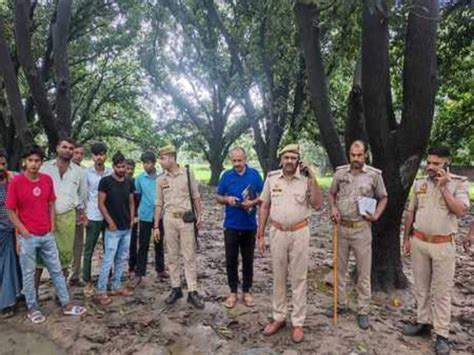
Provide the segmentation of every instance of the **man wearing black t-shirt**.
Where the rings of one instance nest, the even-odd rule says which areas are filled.
[[[126,177],[126,165],[125,158],[122,153],[118,152],[112,157],[114,173],[101,179],[98,187],[99,193],[98,202],[100,210],[107,224],[107,228],[105,232],[105,254],[102,262],[97,289],[97,299],[101,305],[109,304],[111,301],[107,294],[107,284],[108,278],[112,265],[114,265],[114,272],[112,280],[111,291],[111,296],[129,296],[134,293],[130,290],[121,286],[121,279],[124,263],[128,256],[130,243],[131,228],[133,223],[135,206],[134,199],[134,185],[131,180]]]

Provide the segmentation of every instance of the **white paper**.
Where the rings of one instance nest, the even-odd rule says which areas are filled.
[[[371,213],[369,214],[374,214],[376,208],[377,202],[375,199],[366,197],[361,197],[358,201],[358,206],[359,214],[362,216],[367,216],[367,212]]]

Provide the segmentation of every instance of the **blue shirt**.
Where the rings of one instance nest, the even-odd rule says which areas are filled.
[[[217,190],[217,194],[223,196],[232,196],[237,197],[242,203],[245,197],[241,195],[248,186],[249,198],[252,200],[256,198],[263,190],[263,181],[258,171],[247,166],[243,175],[240,175],[233,169],[225,171],[222,175]],[[254,230],[257,228],[256,217],[256,210],[255,206],[250,214],[242,208],[226,205],[225,210],[224,228],[228,229],[245,230]]]
[[[156,181],[159,174],[148,174],[147,172],[143,172],[136,178],[135,183],[136,193],[140,195],[140,200],[138,208],[138,218],[143,221],[148,222],[153,222],[154,218],[155,205],[156,197]]]

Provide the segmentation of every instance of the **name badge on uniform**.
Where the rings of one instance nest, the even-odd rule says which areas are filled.
[[[428,189],[428,186],[426,182],[422,184],[419,188],[417,192],[417,194],[426,194]]]
[[[273,187],[271,191],[273,191],[271,192],[277,194],[282,192],[282,188],[277,184],[274,186]]]
[[[169,183],[167,179],[163,179],[162,189],[166,189],[171,187],[170,186]]]

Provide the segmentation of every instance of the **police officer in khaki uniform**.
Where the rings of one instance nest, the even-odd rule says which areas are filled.
[[[350,149],[350,164],[337,167],[329,192],[332,219],[339,229],[338,252],[338,313],[346,313],[346,297],[345,293],[346,275],[350,251],[353,251],[356,259],[357,273],[358,311],[357,321],[360,329],[368,329],[368,315],[371,296],[371,271],[372,249],[372,238],[371,223],[377,221],[383,212],[387,204],[387,194],[383,180],[381,171],[365,164],[367,157],[366,144],[362,141],[354,141]],[[378,201],[374,213],[366,212],[361,214],[358,208],[358,200],[363,197],[374,198]]]
[[[185,275],[188,289],[188,302],[199,309],[204,309],[204,303],[197,291],[196,246],[193,223],[186,223],[183,219],[185,212],[190,211],[191,206],[186,169],[180,167],[176,161],[176,149],[172,146],[166,146],[159,150],[160,164],[165,172],[157,178],[157,193],[155,214],[154,235],[155,241],[159,241],[160,236],[159,227],[161,212],[164,211],[163,223],[166,234],[165,244],[168,255],[168,262],[172,287],[172,291],[164,302],[169,305],[173,304],[182,297],[180,270],[180,251],[183,255]],[[201,226],[202,216],[201,203],[197,183],[191,173],[191,186],[192,198],[194,202],[197,222],[197,227]]]
[[[296,344],[304,340],[303,326],[306,315],[306,297],[309,242],[310,234],[308,224],[310,206],[319,210],[322,203],[322,193],[312,169],[304,163],[300,163],[299,145],[291,144],[282,149],[280,153],[282,169],[268,173],[261,196],[262,205],[260,210],[257,240],[259,250],[263,254],[265,246],[264,239],[265,226],[269,215],[271,225],[269,234],[274,282],[273,287],[273,321],[266,326],[263,333],[267,336],[271,336],[284,327],[287,313],[286,283],[289,275],[292,290],[293,306],[291,318],[293,328],[292,333],[292,339]]]
[[[413,271],[415,295],[417,303],[417,323],[407,326],[402,333],[411,336],[429,334],[432,327],[436,336],[435,350],[437,354],[449,354],[450,350],[448,341],[451,312],[451,295],[455,266],[455,250],[454,237],[458,228],[458,218],[463,216],[469,210],[469,186],[467,178],[450,174],[448,168],[450,153],[448,148],[442,147],[432,147],[428,152],[426,171],[428,175],[415,181],[411,200],[409,206],[405,223],[404,243],[403,247],[406,255],[411,254],[411,259]]]

